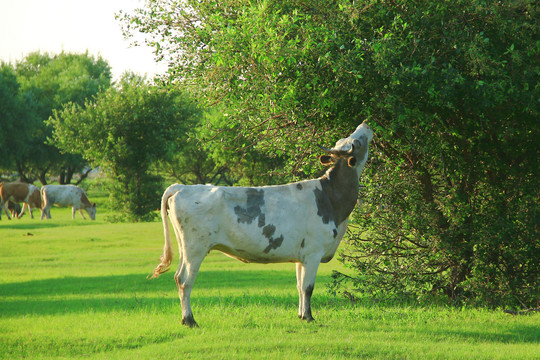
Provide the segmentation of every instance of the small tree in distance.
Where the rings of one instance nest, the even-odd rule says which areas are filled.
[[[48,122],[54,129],[54,141],[61,150],[79,153],[92,164],[101,166],[114,179],[111,191],[112,208],[124,215],[119,218],[135,221],[150,220],[153,216],[152,211],[159,208],[160,193],[162,189],[160,176],[151,173],[150,168],[155,162],[170,159],[182,144],[178,141],[192,124],[197,114],[196,108],[183,93],[176,89],[165,89],[150,85],[141,77],[127,73],[120,81],[118,85],[98,94],[95,101],[87,101],[84,105],[70,104],[60,111],[56,111]]]
[[[0,63],[0,134],[0,144],[1,150],[0,167],[7,173],[16,173],[21,181],[32,182],[37,178],[44,186],[50,177],[59,175],[59,183],[70,183],[74,174],[82,171],[87,165],[79,154],[61,154],[53,144],[46,144],[51,131],[45,123],[55,109],[61,109],[64,104],[72,102],[82,105],[86,99],[90,98],[100,91],[109,87],[111,82],[110,65],[100,57],[94,57],[87,52],[83,54],[66,53],[54,54],[33,52],[14,64]],[[82,173],[81,178],[86,176]]]

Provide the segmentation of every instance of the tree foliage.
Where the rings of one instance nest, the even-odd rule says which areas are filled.
[[[92,100],[87,100],[83,105],[72,103],[53,114],[48,123],[54,128],[54,142],[65,151],[82,154],[85,159],[93,164],[101,166],[113,178],[112,201],[113,208],[124,214],[128,220],[145,220],[153,217],[152,211],[158,209],[162,187],[162,178],[149,170],[155,162],[171,159],[176,151],[182,148],[185,135],[196,119],[197,110],[187,96],[176,89],[165,89],[149,85],[143,78],[127,73],[117,86],[101,92]]]
[[[168,81],[195,84],[201,99],[227,107],[232,128],[267,153],[289,155],[293,160],[290,167],[308,174],[315,172],[307,158],[314,142],[328,137],[327,143],[348,132],[367,117],[376,131],[375,152],[365,180],[364,203],[354,216],[360,230],[350,235],[350,246],[341,257],[353,274],[336,274],[336,282],[362,292],[409,293],[417,295],[439,293],[455,299],[477,299],[483,303],[532,305],[539,298],[539,249],[538,122],[538,6],[532,1],[495,1],[461,0],[455,2],[365,1],[231,1],[150,0],[146,7],[132,14],[123,14],[125,30],[145,32],[160,57],[170,62]]]
[[[24,146],[24,141],[28,136],[27,134],[28,130],[25,126],[26,122],[21,120],[24,115],[23,109],[24,100],[20,92],[20,85],[17,80],[17,76],[13,68],[7,64],[3,63],[0,66],[0,149],[2,149],[2,156],[0,156],[0,168],[8,169],[12,163],[9,152]]]
[[[5,113],[2,117],[2,124],[17,123],[17,131],[4,132],[9,137],[10,145],[3,148],[3,167],[18,172],[23,180],[30,182],[37,177],[45,185],[47,174],[60,174],[63,181],[69,183],[74,173],[82,170],[85,163],[81,157],[73,154],[61,154],[55,146],[46,142],[52,131],[44,124],[55,109],[60,109],[65,103],[70,102],[81,104],[101,90],[110,86],[111,77],[109,64],[100,58],[95,58],[87,54],[74,54],[64,53],[53,55],[36,52],[30,54],[12,67],[4,64],[4,67],[15,69],[17,85],[5,99],[16,99],[17,106],[4,109]]]

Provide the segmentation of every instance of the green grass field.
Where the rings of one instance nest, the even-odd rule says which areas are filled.
[[[89,193],[90,199],[98,203],[97,221],[81,220],[79,213],[73,221],[70,209],[51,208],[52,220],[43,221],[25,216],[20,220],[0,220],[0,358],[5,359],[200,359],[342,359],[346,358],[403,359],[540,359],[540,321],[538,316],[512,316],[499,311],[396,305],[352,304],[346,300],[331,296],[326,289],[332,269],[340,266],[336,260],[321,265],[313,298],[314,324],[297,320],[297,296],[294,264],[244,264],[213,251],[204,261],[192,294],[192,308],[200,328],[190,329],[180,325],[180,306],[172,271],[152,281],[145,278],[157,264],[163,245],[161,223],[108,223],[104,221],[104,198]]]

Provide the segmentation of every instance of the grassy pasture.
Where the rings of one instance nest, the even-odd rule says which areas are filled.
[[[458,309],[438,306],[426,307],[366,303],[356,304],[331,296],[324,287],[330,280],[331,269],[340,265],[334,260],[321,266],[313,299],[313,309],[316,322],[308,324],[297,319],[297,296],[294,264],[245,264],[213,252],[204,261],[192,294],[192,306],[200,328],[190,329],[180,326],[180,306],[173,277],[173,270],[152,281],[145,278],[157,264],[162,247],[161,223],[110,224],[104,221],[104,198],[90,192],[90,199],[98,203],[97,221],[81,220],[79,213],[73,221],[70,209],[52,208],[52,220],[42,221],[25,216],[20,220],[0,220],[0,359],[32,358],[41,359],[175,359],[331,359],[354,358],[397,359],[540,359],[540,321],[538,316],[511,316],[502,312],[479,309]]]

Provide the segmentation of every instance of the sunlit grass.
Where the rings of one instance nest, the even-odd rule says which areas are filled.
[[[326,289],[332,269],[340,265],[334,260],[321,266],[313,299],[313,309],[316,322],[308,324],[297,319],[297,296],[294,264],[244,264],[217,253],[210,253],[203,263],[192,294],[192,307],[200,328],[188,329],[180,325],[180,307],[173,275],[177,263],[173,263],[171,271],[154,280],[145,279],[157,264],[163,244],[161,223],[109,224],[103,219],[108,210],[98,204],[97,221],[71,219],[71,209],[52,208],[52,220],[24,219],[0,221],[0,358],[10,359],[25,358],[143,359],[188,358],[223,359],[341,359],[346,358],[407,359],[536,359],[540,353],[540,322],[537,315],[513,317],[500,311],[382,304],[368,301],[352,304],[347,300],[331,296]]]

